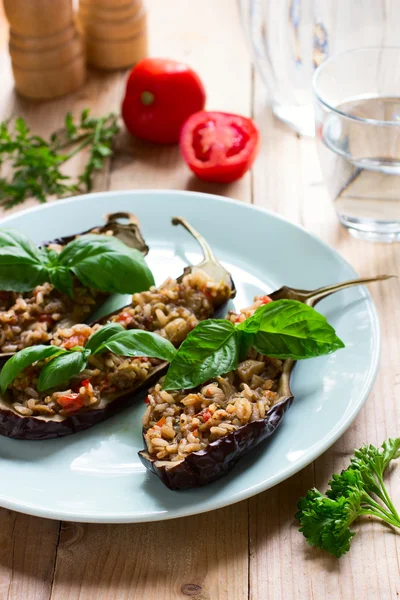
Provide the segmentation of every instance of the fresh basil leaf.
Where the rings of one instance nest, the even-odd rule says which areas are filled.
[[[37,387],[40,392],[54,387],[60,384],[68,382],[73,376],[77,375],[85,369],[87,364],[87,357],[81,352],[76,352],[70,351],[55,358],[46,365],[42,370],[39,377]]]
[[[0,248],[10,248],[12,247],[17,248],[28,258],[33,262],[40,263],[43,261],[43,256],[39,248],[26,236],[17,230],[13,229],[0,229]]]
[[[163,384],[164,390],[190,389],[221,374],[227,373],[237,368],[238,364],[238,333],[234,325],[229,320],[211,319],[199,323],[182,344],[171,363]]]
[[[65,267],[57,267],[49,270],[49,277],[50,281],[56,289],[72,298],[73,298],[73,278],[70,271]]]
[[[23,349],[11,357],[5,364],[0,373],[0,390],[4,393],[8,387],[20,372],[25,368],[40,360],[42,360],[51,356],[56,356],[68,352],[63,348],[52,346],[38,345]]]
[[[103,291],[111,293],[133,293],[147,289],[154,284],[154,278],[142,255],[138,250],[130,248],[114,236],[87,234],[75,239],[64,247],[59,256],[59,264],[71,269],[72,271],[84,285]]]
[[[278,300],[262,306],[257,309],[254,315],[239,325],[238,329],[254,335],[253,346],[259,352],[265,355],[283,359],[290,358],[296,360],[309,358],[328,354],[344,346],[343,342],[338,338],[333,328],[327,321],[325,317],[310,306],[294,300]]]
[[[95,332],[95,333],[90,336],[85,346],[86,349],[91,351],[91,353],[95,353],[98,348],[107,340],[111,337],[118,333],[126,331],[121,324],[117,323],[109,323]]]
[[[125,330],[121,333],[118,333],[98,347],[94,353],[100,353],[108,350],[118,355],[131,357],[140,356],[159,359],[171,362],[176,354],[176,350],[172,343],[159,335],[154,333],[137,329],[138,330]]]
[[[18,231],[11,229],[2,229],[0,232],[0,289],[7,291],[25,292],[30,291],[36,286],[46,281],[47,275],[46,261],[43,253],[28,238]]]
[[[249,351],[253,344],[254,338],[254,334],[249,332],[237,329],[238,336],[239,356],[239,361],[244,361],[246,358]]]

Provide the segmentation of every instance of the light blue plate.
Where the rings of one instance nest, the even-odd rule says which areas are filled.
[[[273,486],[297,472],[320,455],[339,438],[349,426],[366,400],[377,372],[380,344],[379,324],[374,306],[367,290],[362,287],[341,292],[323,301],[318,307],[327,317],[347,346],[331,356],[303,361],[296,366],[292,383],[295,401],[275,435],[239,463],[227,477],[205,488],[184,492],[170,492],[156,477],[146,472],[136,454],[142,447],[141,429],[142,403],[85,432],[58,440],[32,442],[0,438],[0,506],[43,517],[77,521],[115,523],[161,520],[205,512],[245,499]],[[104,213],[129,210],[139,215],[144,235],[151,249],[148,260],[159,284],[169,275],[178,276],[186,264],[199,262],[200,255],[195,243],[183,229],[171,226],[170,217],[177,215],[184,216],[206,237],[223,263],[232,273],[238,292],[234,303],[237,308],[250,304],[256,294],[271,292],[284,284],[309,289],[350,279],[356,275],[352,268],[333,250],[304,230],[275,215],[249,205],[206,194],[168,191],[118,191],[82,196],[38,207],[3,220],[2,226],[18,228],[37,242],[80,231],[100,223]]]

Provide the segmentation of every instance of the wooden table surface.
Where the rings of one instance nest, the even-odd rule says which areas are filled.
[[[333,447],[307,468],[278,486],[247,501],[207,514],[166,522],[126,525],[103,525],[55,522],[0,509],[0,600],[170,600],[190,598],[201,600],[383,599],[398,598],[400,592],[399,569],[400,538],[379,523],[367,522],[355,527],[360,533],[355,537],[350,554],[339,560],[307,546],[293,518],[298,498],[314,485],[324,488],[331,474],[346,466],[354,448],[366,442],[380,444],[386,437],[399,435],[400,335],[399,285],[398,281],[370,286],[382,325],[382,356],[379,374],[369,399],[351,427]],[[184,60],[200,73],[208,93],[207,108],[253,115],[262,133],[262,148],[253,172],[235,184],[224,186],[204,184],[191,177],[175,148],[166,148],[137,143],[121,132],[116,154],[96,180],[96,189],[159,188],[187,189],[217,193],[268,208],[311,231],[337,249],[361,274],[399,273],[399,245],[368,244],[352,239],[338,224],[322,182],[313,139],[303,139],[273,119],[267,107],[264,88],[251,65],[233,0],[149,0],[151,54]],[[97,115],[119,109],[126,73],[90,73],[86,87],[74,95],[49,103],[31,103],[14,95],[6,44],[7,31],[0,7],[0,120],[12,114],[24,116],[37,133],[46,134],[60,126],[67,110],[77,113],[88,105]],[[400,470],[393,473],[388,487],[400,505]],[[82,157],[77,159],[73,168],[78,169]]]

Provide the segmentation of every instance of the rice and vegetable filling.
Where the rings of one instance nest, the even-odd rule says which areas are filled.
[[[104,301],[107,295],[103,292],[86,287],[74,276],[73,281],[73,298],[69,297],[55,288],[51,283],[45,283],[37,286],[30,292],[20,293],[9,291],[0,291],[0,353],[9,353],[16,352],[26,347],[51,341],[53,331],[60,325],[82,323],[93,311],[98,303]],[[61,244],[50,243],[47,248],[59,254],[64,248]],[[107,231],[104,235],[113,236],[113,231]],[[98,228],[94,228],[91,232],[96,233]]]
[[[14,292],[0,292],[0,353],[16,352],[31,345],[45,343],[51,341],[53,329],[61,323],[66,321],[70,324],[83,322],[93,311],[98,301],[106,297],[104,293],[85,287],[75,278],[73,300],[55,289],[53,285],[49,283],[37,286],[32,292],[22,294]]]
[[[162,389],[162,380],[151,389],[146,399],[148,406],[143,417],[144,438],[149,455],[156,460],[155,466],[171,467],[182,461],[190,453],[204,450],[210,443],[238,429],[245,424],[264,418],[268,410],[279,400],[278,389],[283,367],[283,361],[262,355],[251,349],[245,360],[241,362],[236,370],[207,383],[196,390],[169,392]],[[256,298],[254,304],[237,314],[231,311],[227,318],[234,323],[241,322],[253,314],[258,307],[270,300],[264,296]]]
[[[162,391],[162,382],[152,388],[146,400],[148,407],[143,418],[146,446],[150,455],[162,462],[155,465],[171,466],[185,459],[187,454],[205,449],[210,443],[248,423],[263,418],[278,398],[277,389],[282,370],[282,361],[266,357],[250,351],[247,359],[239,364],[238,369],[189,393],[181,391],[175,392]]]
[[[64,417],[82,410],[91,410],[100,408],[119,392],[128,391],[147,379],[162,361],[145,357],[133,358],[126,358],[107,352],[100,355],[93,355],[89,357],[88,367],[66,385],[44,392],[37,392],[37,382],[42,367],[49,359],[37,363],[23,370],[14,380],[9,389],[12,405],[15,411],[24,416],[52,416],[58,414]],[[168,279],[163,285],[133,295],[132,304],[112,317],[111,321],[117,322],[126,329],[142,329],[155,332],[178,346],[200,321],[213,316],[215,309],[230,298],[231,289],[223,282],[215,282],[204,272],[196,268],[180,280]],[[98,324],[92,327],[83,324],[79,324],[69,328],[60,328],[55,331],[51,344],[69,349],[78,346],[84,346],[91,335],[102,327]]]

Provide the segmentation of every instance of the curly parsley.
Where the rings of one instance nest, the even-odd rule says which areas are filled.
[[[348,468],[339,474],[334,474],[329,484],[329,488],[325,495],[321,494],[317,489],[313,488],[297,504],[299,510],[295,516],[300,522],[300,529],[309,544],[326,550],[334,556],[339,557],[349,551],[352,538],[356,535],[350,528],[353,522],[362,515],[369,515],[380,519],[394,527],[400,528],[400,517],[388,493],[383,480],[385,471],[390,462],[400,457],[400,438],[386,440],[380,449],[369,445],[356,450]]]

